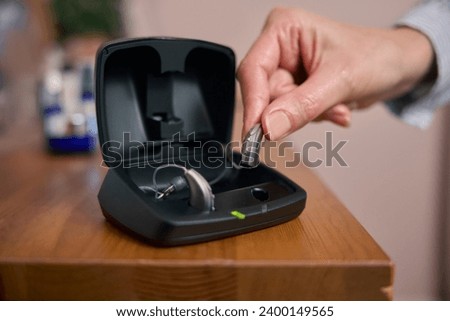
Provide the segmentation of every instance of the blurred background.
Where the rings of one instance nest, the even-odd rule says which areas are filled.
[[[170,36],[202,39],[223,44],[232,48],[240,61],[259,33],[269,11],[276,6],[300,7],[337,20],[371,27],[389,27],[415,4],[413,0],[381,1],[251,0],[210,1],[204,0],[130,0],[121,2],[117,0],[88,1],[82,0],[0,0],[0,153],[7,152],[9,145],[14,145],[14,130],[21,124],[41,122],[43,147],[55,151],[90,151],[95,149],[95,119],[92,70],[95,51],[102,42],[120,37]],[[314,170],[365,227],[395,263],[394,298],[398,300],[430,300],[450,298],[449,265],[450,249],[449,231],[450,227],[450,177],[448,167],[450,155],[449,133],[450,109],[440,109],[429,129],[421,130],[407,125],[389,114],[381,103],[367,110],[355,113],[351,127],[345,130],[328,123],[311,124],[285,139],[293,141],[298,151],[307,141],[318,141],[325,145],[325,131],[334,132],[333,141],[344,140],[348,142],[340,153],[349,166],[322,166]]]

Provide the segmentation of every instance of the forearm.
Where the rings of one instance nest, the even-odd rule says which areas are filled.
[[[405,121],[413,125],[424,128],[431,122],[434,110],[449,103],[450,97],[450,0],[442,0],[438,1],[427,1],[415,8],[398,22],[398,26],[411,28],[419,31],[428,38],[433,47],[435,58],[435,74],[433,80],[433,75],[427,79],[422,79],[405,94],[395,99],[388,101],[390,110],[401,117]]]

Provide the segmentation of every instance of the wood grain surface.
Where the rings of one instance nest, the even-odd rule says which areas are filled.
[[[256,232],[200,244],[170,248],[156,248],[133,238],[104,221],[96,196],[106,171],[101,165],[101,156],[99,152],[90,155],[60,156],[47,153],[44,149],[37,120],[12,128],[0,140],[0,299],[38,300],[201,300],[205,299],[232,300],[366,300],[391,299],[393,268],[391,261],[371,237],[349,212],[309,169],[302,166],[291,168],[277,168],[307,190],[308,196],[306,208],[299,218],[284,224]],[[234,137],[238,137],[240,124],[238,119]]]

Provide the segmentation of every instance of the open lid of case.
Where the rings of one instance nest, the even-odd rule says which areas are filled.
[[[231,138],[235,91],[235,59],[233,51],[229,48],[212,43],[196,40],[168,38],[143,38],[109,43],[98,50],[96,62],[96,103],[99,138],[104,161],[110,168],[137,162],[143,157],[154,154],[164,142],[199,142],[214,141],[225,145]]]

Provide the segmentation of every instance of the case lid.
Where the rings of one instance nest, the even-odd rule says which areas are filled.
[[[145,38],[128,40],[106,44],[97,52],[96,67],[96,103],[99,138],[105,163],[111,167],[129,164],[161,152],[161,147],[166,142],[178,142],[189,146],[193,141],[200,143],[213,140],[222,144],[228,143],[231,138],[235,91],[235,58],[232,49],[217,44],[196,40],[168,38]]]

